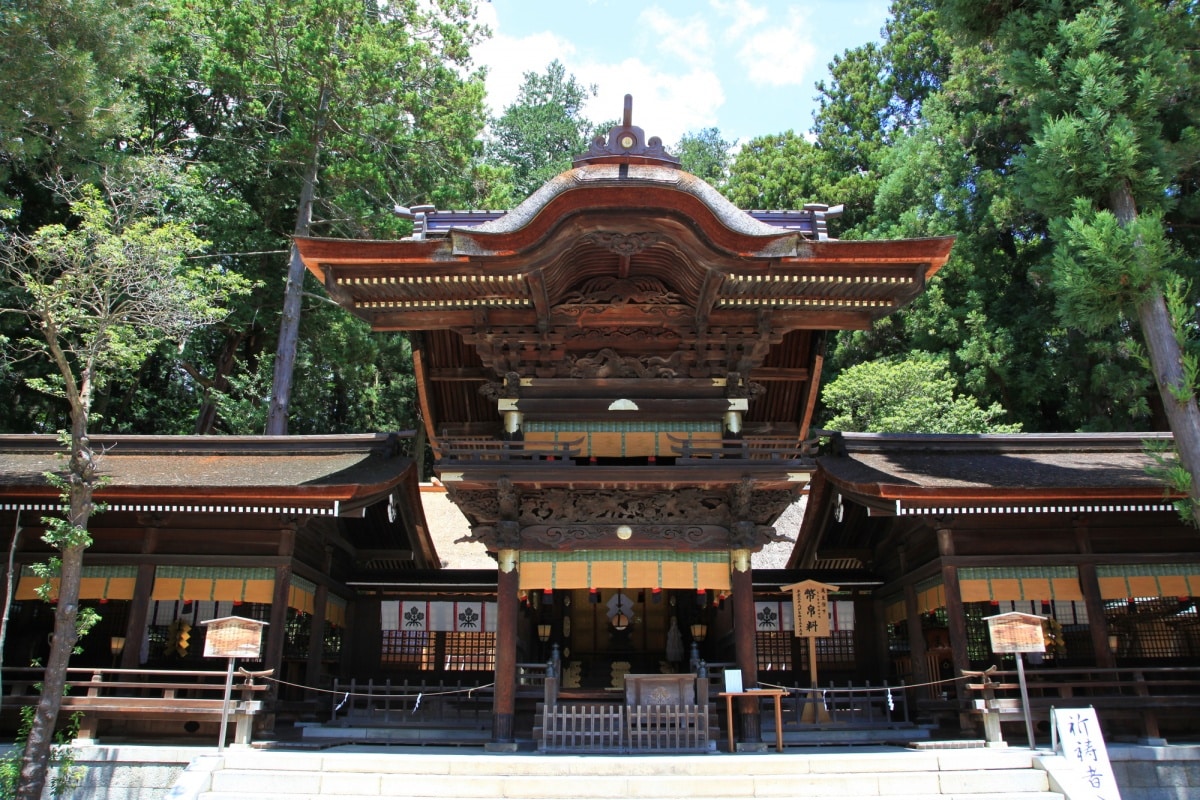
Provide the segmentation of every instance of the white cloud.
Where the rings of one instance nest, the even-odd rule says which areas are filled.
[[[704,19],[696,16],[686,20],[673,17],[656,5],[646,9],[639,15],[637,23],[643,39],[648,38],[650,47],[653,52],[668,59],[677,59],[695,69],[712,66],[712,42],[707,24]]]
[[[487,103],[492,114],[498,115],[515,100],[525,71],[543,72],[548,64],[557,57],[583,86],[597,85],[597,95],[585,104],[584,115],[596,123],[621,118],[625,93],[634,97],[633,123],[646,131],[648,137],[658,136],[669,148],[686,132],[717,125],[719,108],[726,102],[721,82],[713,69],[697,57],[680,65],[681,55],[672,50],[674,67],[687,66],[688,70],[664,69],[633,57],[614,63],[583,59],[569,40],[547,31],[519,38],[504,35],[491,4],[480,6],[480,22],[491,27],[494,36],[474,49],[475,62],[488,68]],[[676,28],[673,36],[671,30],[653,29],[662,34],[660,49],[683,47],[690,37],[703,42],[703,52],[712,52],[705,25],[689,23]],[[648,27],[675,24],[665,15],[650,14],[646,19]]]
[[[793,7],[788,10],[784,23],[756,33],[749,37],[738,53],[738,59],[746,70],[748,79],[754,84],[771,86],[806,85],[811,82],[810,74],[817,60],[817,49],[812,39],[812,32],[807,23],[807,16],[800,8]]]
[[[747,0],[710,0],[710,6],[721,16],[731,20],[724,32],[724,38],[735,41],[739,39],[749,30],[756,27],[768,19],[768,12],[765,7],[754,5]]]
[[[486,89],[486,100],[490,113],[497,116],[517,98],[525,72],[543,73],[548,65],[556,59],[568,66],[576,53],[575,45],[568,40],[549,31],[545,31],[519,38],[505,35],[500,29],[495,10],[489,3],[479,7],[479,22],[488,26],[493,32],[493,36],[474,48],[473,53],[476,63],[487,68]]]

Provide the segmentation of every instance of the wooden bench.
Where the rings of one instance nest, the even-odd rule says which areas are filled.
[[[225,683],[227,674],[223,671],[98,669],[72,668],[67,670],[68,692],[62,699],[60,716],[81,715],[76,742],[95,741],[102,721],[141,721],[220,722],[225,714]],[[255,683],[252,675],[240,672],[240,679],[235,681],[226,719],[234,721],[234,743],[248,745],[252,737],[253,718],[262,711],[262,700],[253,699],[269,689],[265,684]],[[40,694],[37,689],[43,674],[40,669],[5,669],[5,681],[8,692],[3,698],[3,708],[16,708],[37,704]]]

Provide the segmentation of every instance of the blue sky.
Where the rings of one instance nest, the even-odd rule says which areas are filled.
[[[584,110],[595,121],[619,118],[625,93],[633,94],[634,123],[671,146],[686,132],[716,126],[725,138],[743,143],[753,137],[792,129],[804,133],[811,127],[816,82],[828,77],[828,64],[836,53],[878,39],[887,17],[888,0],[812,0],[806,3],[765,0],[485,0],[479,3],[479,18],[493,30],[493,37],[475,50],[476,62],[487,66],[489,105],[495,114],[514,99],[524,71],[542,71],[556,57],[584,84],[596,84],[599,93]]]

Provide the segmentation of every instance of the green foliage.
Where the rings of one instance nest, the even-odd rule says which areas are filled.
[[[38,192],[37,182],[59,170],[70,176],[94,177],[94,165],[105,160],[105,144],[132,131],[140,102],[129,81],[151,63],[145,45],[153,6],[126,0],[51,0],[40,2],[9,0],[0,10],[0,86],[4,86],[4,99],[0,106],[0,205],[19,203]],[[36,218],[38,209],[25,209]]]
[[[727,183],[731,157],[730,152],[737,143],[724,140],[716,127],[710,127],[699,131],[686,133],[670,152],[680,158],[682,168],[720,189]]]
[[[1186,495],[1174,501],[1175,509],[1181,518],[1195,526],[1195,499],[1189,495],[1191,490],[1192,474],[1180,461],[1178,449],[1160,440],[1150,440],[1143,443],[1147,453],[1151,456],[1152,462],[1146,469],[1146,473],[1163,483],[1170,493]]]
[[[189,40],[169,43],[177,63],[189,72],[173,75],[169,90],[185,103],[199,100],[184,81],[195,80],[208,99],[195,123],[201,138],[185,144],[218,168],[225,154],[234,160],[223,172],[264,215],[275,215],[260,203],[275,202],[280,210],[295,209],[307,171],[315,165],[321,177],[313,223],[324,235],[389,236],[402,232],[390,211],[395,204],[451,203],[466,189],[465,168],[474,154],[483,119],[482,75],[470,72],[470,48],[481,34],[467,0],[439,0],[426,4],[387,4],[357,0],[278,0],[246,4],[233,0],[206,0],[172,5],[170,20],[191,35]]]
[[[63,797],[81,784],[86,768],[76,764],[74,750],[70,743],[76,738],[82,716],[79,711],[71,715],[66,725],[55,732],[54,743],[50,753],[50,765],[53,771],[49,789],[51,798]],[[34,721],[34,706],[24,706],[20,709],[21,723],[12,746],[0,756],[0,798],[12,798],[16,796],[20,775],[21,755]]]
[[[87,185],[66,188],[77,225],[54,224],[41,227],[31,235],[13,233],[0,242],[0,262],[13,286],[14,307],[3,310],[26,318],[32,327],[18,342],[16,358],[42,357],[58,370],[26,379],[34,389],[64,398],[88,413],[93,392],[114,376],[136,369],[162,339],[182,340],[195,328],[212,323],[224,316],[223,304],[247,288],[241,277],[186,262],[186,254],[200,249],[202,243],[184,222],[147,216],[144,209]]]
[[[822,400],[831,415],[821,427],[838,431],[920,433],[1007,433],[1020,431],[1020,425],[997,422],[1006,412],[996,404],[982,409],[973,397],[957,394],[955,380],[945,359],[913,352],[905,360],[878,360],[850,367],[822,390]]]
[[[509,171],[511,186],[508,196],[522,200],[551,178],[569,168],[573,157],[585,151],[597,127],[582,114],[583,103],[596,94],[595,86],[582,86],[556,59],[549,64],[544,74],[526,72],[516,100],[490,122],[490,134],[485,152],[487,163]]]
[[[1050,232],[1057,244],[1053,254],[1050,285],[1058,292],[1058,310],[1061,317],[1086,331],[1100,330],[1118,320],[1146,298],[1147,293],[1164,284],[1166,267],[1172,256],[1172,248],[1166,239],[1161,215],[1143,215],[1124,226],[1111,211],[1097,209],[1085,198],[1077,198],[1069,215],[1051,219]]]
[[[727,197],[741,208],[764,209],[786,209],[799,208],[809,202],[825,202],[828,196],[822,194],[823,184],[819,182],[825,166],[816,147],[791,130],[781,134],[756,137],[745,144],[733,159],[728,183],[724,190]]]

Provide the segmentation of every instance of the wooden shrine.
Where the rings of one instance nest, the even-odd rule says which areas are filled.
[[[633,124],[628,97],[623,121],[562,173],[509,213],[414,209],[415,233],[401,241],[296,240],[304,262],[335,300],[378,330],[412,331],[418,393],[437,474],[470,522],[472,539],[485,543],[498,560],[495,738],[512,740],[518,603],[521,594],[546,590],[713,591],[734,596],[737,662],[749,684],[756,680],[749,555],[776,537],[771,523],[798,497],[814,470],[809,434],[828,330],[862,329],[914,299],[948,258],[953,239],[842,242],[829,237],[825,222],[840,210],[817,204],[795,211],[740,211]]]

